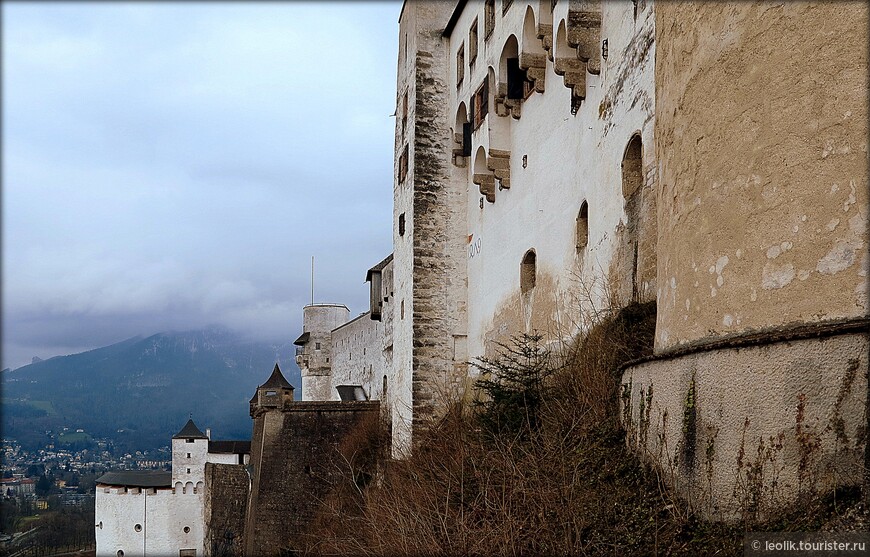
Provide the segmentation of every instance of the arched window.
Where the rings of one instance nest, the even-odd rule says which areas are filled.
[[[520,267],[520,286],[522,294],[530,291],[535,287],[536,279],[536,252],[532,249],[524,254]]]
[[[583,250],[588,244],[588,236],[589,232],[588,225],[588,204],[585,199],[581,206],[576,222],[576,250],[579,252]]]
[[[624,197],[627,198],[637,191],[642,183],[642,141],[640,135],[635,134],[627,144],[622,163],[622,189]]]

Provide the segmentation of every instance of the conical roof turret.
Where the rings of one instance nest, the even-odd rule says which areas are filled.
[[[277,363],[276,362],[272,373],[268,380],[263,384],[258,387],[261,388],[282,388],[294,390],[294,388],[286,379],[283,375]]]
[[[176,434],[172,437],[173,439],[182,438],[195,438],[206,439],[208,438],[195,424],[192,419],[189,419],[183,428]]]

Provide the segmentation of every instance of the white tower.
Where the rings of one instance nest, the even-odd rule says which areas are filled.
[[[180,431],[172,437],[172,484],[178,489],[180,483],[186,493],[193,487],[200,491],[204,485],[205,465],[207,460],[209,440],[206,434],[199,430],[191,418]]]

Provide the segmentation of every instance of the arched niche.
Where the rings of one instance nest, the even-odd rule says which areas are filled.
[[[639,134],[635,133],[630,139],[625,149],[621,165],[622,177],[622,190],[623,196],[627,199],[639,189],[642,184],[643,179],[642,172],[643,165],[642,154],[642,140]]]
[[[520,46],[519,65],[523,73],[523,98],[528,98],[533,91],[544,93],[544,82],[546,74],[546,65],[547,57],[546,52],[538,36],[538,29],[534,12],[531,6],[527,6],[524,18],[522,41]]]
[[[520,268],[520,289],[523,294],[529,293],[536,286],[536,253],[534,249],[529,249],[524,255],[521,261]]]
[[[474,157],[473,168],[473,183],[479,186],[479,192],[491,203],[495,203],[495,177],[488,168],[486,151],[482,146],[477,149]]]
[[[468,116],[468,111],[465,102],[461,101],[457,110],[454,122],[453,133],[454,142],[453,155],[453,164],[462,168],[466,166],[466,158],[471,156],[472,142],[472,126]]]

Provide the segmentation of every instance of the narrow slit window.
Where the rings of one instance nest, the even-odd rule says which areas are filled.
[[[408,145],[405,146],[401,155],[400,154],[398,169],[398,179],[399,183],[404,182],[407,176],[408,168]]]
[[[464,44],[459,46],[456,59],[456,63],[457,87],[459,87],[464,79],[465,63],[465,55]]]
[[[477,57],[478,49],[478,21],[476,18],[472,24],[469,31],[468,48],[469,64],[470,68],[474,64]]]
[[[588,204],[585,200],[581,206],[576,223],[576,248],[578,252],[582,251],[588,244],[588,236],[589,232],[588,225]]]
[[[488,77],[474,94],[471,100],[473,117],[473,125],[474,129],[478,129],[483,122],[488,112],[488,98],[489,94],[488,89]]]
[[[407,123],[408,105],[408,94],[406,90],[403,97],[402,110],[402,133],[404,134],[406,130]]]
[[[520,267],[520,287],[522,293],[528,293],[535,287],[536,281],[536,254],[534,250],[529,250],[523,257]]]

